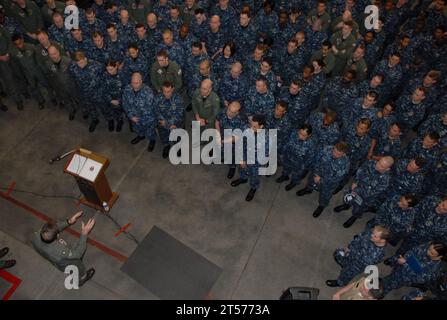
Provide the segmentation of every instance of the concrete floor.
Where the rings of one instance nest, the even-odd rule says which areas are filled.
[[[210,293],[210,299],[278,299],[283,290],[291,286],[320,287],[320,299],[329,299],[336,290],[325,285],[325,280],[336,278],[340,267],[333,261],[332,253],[335,248],[345,245],[363,228],[368,216],[348,230],[341,227],[348,213],[334,214],[331,209],[341,201],[341,193],[334,197],[329,208],[316,220],[311,215],[317,203],[317,193],[300,198],[295,195],[296,190],[288,192],[272,178],[263,178],[261,187],[251,204],[244,201],[249,185],[232,188],[226,177],[227,167],[198,165],[173,166],[161,157],[161,145],[159,141],[154,152],[148,154],[146,141],[134,146],[129,143],[134,136],[126,125],[122,133],[109,133],[103,120],[93,134],[88,132],[88,121],[79,118],[69,123],[66,111],[49,108],[40,111],[30,100],[21,113],[11,106],[8,112],[0,114],[0,187],[6,188],[15,180],[15,190],[26,190],[51,195],[79,196],[79,191],[73,178],[63,172],[64,161],[49,165],[47,160],[79,145],[110,158],[111,164],[106,174],[113,190],[120,193],[120,198],[110,214],[122,225],[132,223],[128,231],[141,241],[155,224],[222,268],[223,272]],[[44,221],[8,200],[0,197],[0,246],[8,246],[12,249],[8,257],[17,259],[17,265],[7,271],[23,280],[11,299],[159,299],[119,270],[123,262],[90,245],[84,259],[86,266],[96,268],[95,278],[79,290],[65,290],[64,285],[65,275],[36,254],[29,243],[32,232],[39,229]],[[54,219],[64,219],[78,210],[74,199],[46,198],[13,191],[11,197]],[[90,237],[127,257],[136,249],[136,243],[122,234],[115,238],[118,229],[108,217],[100,216]],[[84,207],[84,220],[93,215],[94,210]],[[70,242],[77,239],[73,236],[64,232],[63,237]],[[387,298],[399,298],[400,294],[395,293]],[[0,290],[6,285],[0,282]],[[80,225],[73,227],[79,231]]]

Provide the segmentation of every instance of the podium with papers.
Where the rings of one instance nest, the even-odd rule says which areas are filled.
[[[85,149],[80,148],[75,151],[66,165],[64,171],[74,177],[83,196],[80,201],[83,204],[93,208],[104,212],[105,210],[103,204],[105,202],[110,210],[118,198],[118,193],[111,191],[109,184],[105,175],[105,171],[111,162],[105,157]]]

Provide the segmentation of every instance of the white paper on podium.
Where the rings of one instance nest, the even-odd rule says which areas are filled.
[[[79,174],[85,164],[87,160],[87,158],[78,154],[74,154],[71,161],[68,166],[67,169],[69,172],[77,175]]]
[[[79,176],[91,182],[94,182],[102,167],[102,164],[98,162],[91,159],[87,159],[84,164],[80,172],[79,171]]]

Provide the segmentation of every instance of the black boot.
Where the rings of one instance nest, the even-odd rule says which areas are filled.
[[[80,279],[79,286],[82,286],[93,277],[95,273],[95,269],[92,268],[88,270],[87,271],[84,277]]]
[[[89,114],[87,113],[83,113],[82,118],[84,119],[88,119],[89,118]]]
[[[139,136],[135,137],[132,141],[131,139],[131,144],[136,144],[145,139],[145,137],[143,136]]]
[[[352,206],[348,204],[343,204],[338,206],[337,205],[334,209],[334,212],[338,212],[336,213],[347,210]]]
[[[305,188],[303,189],[302,189],[296,192],[296,195],[299,196],[303,196],[307,194],[311,194],[312,192],[312,190],[310,189]]]
[[[147,150],[148,152],[152,152],[154,149],[156,142],[156,140],[150,140],[150,142],[149,142]]]
[[[90,124],[89,128],[89,132],[91,132],[91,133],[95,131],[97,124],[98,126],[99,121],[100,120],[97,119],[93,120]]]
[[[323,206],[318,206],[313,213],[313,217],[316,218],[320,216],[323,211],[325,207]]]
[[[65,108],[65,104],[64,101],[60,101],[59,104],[59,109],[64,109]]]
[[[343,224],[344,229],[345,228],[348,228],[352,226],[355,222],[357,219],[356,217],[352,216]]]
[[[232,179],[234,177],[236,170],[236,169],[237,168],[231,167],[228,172],[227,177],[228,179]]]
[[[276,179],[277,184],[278,183],[281,183],[289,180],[289,177],[285,175],[282,175]]]
[[[233,181],[232,180],[231,185],[232,187],[236,187],[240,185],[240,184],[244,184],[247,183],[248,180],[246,179],[238,179]]]
[[[169,156],[170,146],[166,146],[163,148],[162,157],[165,159]]]
[[[251,188],[248,194],[247,195],[245,200],[248,202],[251,202],[249,201],[253,200],[254,196],[256,192],[256,189]]]
[[[288,191],[289,191],[294,188],[297,184],[293,182],[290,182],[287,186],[286,184],[285,190]]]
[[[109,120],[108,123],[108,128],[109,132],[113,132],[115,129],[115,125],[113,120]]]
[[[121,120],[117,122],[116,131],[117,132],[121,132],[123,124],[123,121]]]
[[[2,104],[0,104],[0,110],[5,112],[9,109],[8,108],[6,105]]]

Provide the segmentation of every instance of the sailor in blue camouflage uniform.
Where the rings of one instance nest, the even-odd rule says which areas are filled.
[[[386,156],[390,156],[396,159],[400,157],[402,152],[402,140],[401,142],[402,127],[399,123],[395,122],[388,127],[382,127],[381,131],[376,135],[372,137],[372,143],[368,158],[377,159]]]
[[[128,53],[124,59],[121,71],[121,75],[124,85],[129,84],[131,80],[132,74],[137,73],[137,72],[141,74],[144,83],[148,83],[149,79],[149,70],[150,66],[145,56],[141,52],[136,44],[134,42],[128,46]]]
[[[96,61],[102,65],[105,65],[106,63],[110,58],[110,51],[105,40],[103,36],[100,32],[95,31],[93,34],[93,43],[94,45],[90,53],[90,55],[91,59]]]
[[[194,13],[195,17],[191,20],[190,25],[191,33],[200,41],[204,41],[203,37],[206,31],[209,26],[209,23],[206,16],[205,10],[202,8],[197,8]]]
[[[414,247],[423,243],[434,240],[443,242],[447,241],[447,200],[446,196],[441,197],[433,196],[427,196],[416,208],[416,212],[415,219],[411,233],[404,239],[396,255],[402,254]]]
[[[389,94],[387,90],[383,84],[383,76],[376,74],[371,77],[371,79],[367,79],[361,82],[357,86],[357,92],[359,97],[365,97],[368,93],[372,91],[377,93],[377,101],[376,105],[381,108],[385,102]]]
[[[108,123],[108,127],[109,131],[115,131],[115,121],[116,123],[116,132],[120,132],[122,129],[123,121],[122,96],[123,85],[121,79],[118,68],[118,63],[110,59],[106,64],[106,69],[102,75],[100,86],[101,95],[103,98],[103,114],[105,118]]]
[[[93,32],[98,31],[105,35],[106,31],[106,24],[101,20],[97,18],[95,12],[92,8],[88,8],[85,12],[86,19],[82,19],[80,22],[80,28],[82,31],[84,36],[90,39],[92,38]]]
[[[146,25],[146,30],[148,37],[152,39],[155,43],[160,43],[162,39],[162,35],[163,27],[162,21],[158,21],[158,16],[154,13],[152,12],[147,15],[146,20],[147,24]]]
[[[417,157],[421,157],[425,159],[426,163],[423,169],[426,172],[430,170],[436,166],[438,159],[440,155],[439,140],[439,134],[436,132],[429,132],[423,137],[416,138],[411,141],[403,153],[403,157],[410,159],[413,159]]]
[[[283,170],[281,176],[276,179],[277,184],[289,180],[290,176],[291,182],[285,187],[285,191],[289,191],[299,184],[301,180],[313,164],[313,160],[317,151],[317,146],[315,141],[312,137],[312,127],[308,124],[304,124],[297,130],[293,130],[285,142],[282,152],[282,158]]]
[[[439,195],[441,196],[447,194],[447,152],[444,151],[440,157],[438,162],[434,168],[427,173],[425,178],[424,185],[424,190],[426,194],[430,193],[435,195]]]
[[[309,112],[313,110],[318,107],[321,97],[321,93],[325,87],[327,78],[325,73],[323,70],[325,66],[325,62],[322,59],[312,60],[312,65],[314,70],[313,72],[312,79],[308,85],[305,90],[306,94],[309,98],[310,102],[309,108]]]
[[[341,268],[340,274],[336,280],[327,280],[326,285],[333,287],[339,287],[347,285],[353,278],[360,274],[365,273],[367,266],[376,265],[382,262],[384,258],[384,253],[387,243],[387,238],[389,234],[389,230],[381,226],[377,226],[369,230],[362,233],[353,239],[349,244],[347,248],[338,248],[333,254],[334,259]]]
[[[287,12],[282,10],[279,14],[277,29],[278,32],[274,35],[273,42],[273,46],[274,50],[281,50],[281,49],[286,47],[288,43],[289,40],[293,38],[296,32],[296,31],[289,22],[289,17]]]
[[[421,87],[425,89],[425,103],[429,112],[431,107],[436,101],[441,90],[438,83],[441,79],[441,73],[435,70],[431,70],[425,75],[421,78],[420,76],[409,81],[408,86],[405,87],[405,92],[408,94],[412,94],[416,89]]]
[[[254,145],[244,143],[243,148],[243,161],[240,163],[239,178],[231,182],[231,187],[236,187],[249,181],[250,189],[245,199],[247,201],[252,201],[256,192],[260,185],[260,170],[262,165],[259,161],[259,157],[269,157],[271,145],[270,144],[269,130],[260,131],[265,128],[265,117],[259,114],[255,114],[250,121],[249,133],[254,135]],[[254,163],[249,163],[250,154],[254,156]]]
[[[231,164],[228,164],[229,168],[227,175],[228,180],[234,177],[236,171],[235,154],[235,138],[233,135],[229,136],[225,136],[225,130],[239,130],[243,131],[248,128],[247,119],[243,117],[240,111],[241,109],[241,105],[239,101],[233,100],[235,101],[230,102],[227,107],[221,110],[218,114],[216,118],[216,122],[215,126],[216,130],[220,133],[222,150],[223,154],[225,151],[225,144],[232,144],[232,160]]]
[[[251,87],[248,92],[243,103],[243,112],[247,117],[251,117],[256,114],[261,114],[265,116],[273,110],[275,106],[275,102],[273,94],[269,90],[267,84],[267,79],[261,76],[261,77],[257,79],[255,87]]]
[[[298,80],[293,80],[288,87],[281,87],[277,96],[277,101],[284,101],[288,103],[288,116],[292,125],[296,128],[302,125],[308,116],[310,109],[310,103],[307,95],[303,92],[302,85],[302,81]]]
[[[198,41],[198,39],[191,33],[188,24],[184,24],[180,26],[176,40],[178,44],[182,47],[185,57],[184,56],[184,61],[186,64],[187,57],[191,54],[192,46],[194,42]]]
[[[330,109],[327,109],[322,112],[316,112],[311,114],[307,122],[312,126],[313,132],[313,138],[319,146],[321,148],[328,145],[333,145],[341,140],[342,135],[336,122],[337,115],[336,112]]]
[[[279,88],[277,78],[277,76],[273,73],[272,68],[273,63],[272,58],[268,57],[263,57],[261,64],[259,68],[254,70],[253,71],[250,78],[250,83],[255,83],[257,79],[261,76],[265,77],[267,80],[268,85],[270,92],[272,92],[275,96]]]
[[[358,120],[355,126],[350,126],[349,129],[344,131],[344,135],[343,140],[349,145],[349,149],[348,156],[350,160],[350,172],[344,181],[343,181],[335,192],[336,193],[341,190],[341,189],[356,172],[357,170],[362,164],[366,160],[371,144],[371,138],[369,132],[371,127],[371,123],[370,119],[364,118]]]
[[[188,88],[188,92],[192,95],[195,90],[199,88],[203,80],[210,79],[213,83],[213,89],[217,94],[219,91],[219,86],[220,82],[216,79],[218,79],[214,71],[212,68],[210,60],[204,60],[199,64],[199,68],[193,74],[190,82],[187,84]]]
[[[70,31],[65,28],[63,15],[59,13],[55,13],[52,18],[53,22],[48,29],[48,33],[49,39],[58,43],[65,47],[67,41],[70,37]]]
[[[396,116],[397,120],[405,126],[409,130],[415,128],[424,118],[426,110],[425,101],[425,89],[419,86],[413,93],[409,95],[405,94],[400,97],[396,102]]]
[[[244,98],[248,90],[248,84],[247,79],[244,74],[242,70],[242,66],[239,62],[235,62],[232,66],[230,71],[226,73],[220,83],[219,90],[221,100],[224,106],[228,106],[229,103],[233,101],[243,101]]]
[[[278,23],[278,19],[277,12],[273,11],[274,7],[274,1],[265,1],[263,4],[263,8],[258,12],[255,18],[255,22],[257,31],[258,32],[258,36],[265,40],[268,37],[273,38],[277,31],[276,27]]]
[[[88,60],[86,56],[83,52],[78,51],[74,53],[73,63],[70,68],[70,73],[79,89],[82,105],[84,108],[84,118],[90,117],[91,121],[89,128],[89,132],[93,132],[99,122],[98,116],[97,105],[101,105],[102,101],[102,98],[100,94],[100,82],[104,67],[94,60]]]
[[[309,175],[307,184],[305,188],[296,192],[297,196],[301,196],[312,193],[315,189],[319,191],[319,197],[318,206],[313,213],[313,217],[317,218],[323,212],[324,208],[328,206],[334,191],[349,172],[349,159],[347,155],[349,148],[346,142],[341,141],[334,146],[329,145],[319,149],[319,152],[313,160],[313,167]]]
[[[369,91],[364,97],[356,99],[350,107],[346,107],[339,112],[341,122],[343,128],[349,127],[349,125],[353,123],[357,123],[360,119],[364,118],[373,121],[377,118],[377,113],[380,111],[375,106],[377,102],[377,93],[373,91]]]
[[[116,24],[116,27],[118,31],[118,34],[128,42],[129,41],[134,37],[135,31],[135,22],[131,21],[129,16],[129,12],[125,9],[121,9],[120,12],[120,22]]]
[[[156,48],[155,52],[166,51],[168,54],[170,61],[174,61],[181,67],[183,67],[185,63],[184,58],[185,60],[185,54],[183,49],[181,45],[174,41],[174,35],[172,31],[170,30],[165,30],[162,35],[163,39],[163,42],[159,44]]]
[[[347,71],[343,77],[336,77],[328,82],[326,86],[325,91],[323,94],[323,106],[326,106],[334,110],[338,113],[342,113],[346,108],[346,106],[350,105],[352,100],[358,96],[357,92],[357,88],[354,82],[355,76],[355,71]]]
[[[424,174],[422,170],[426,163],[425,159],[421,157],[417,157],[410,159],[402,159],[398,160],[392,171],[392,178],[389,191],[391,195],[417,194],[421,193],[423,188]]]
[[[128,39],[118,33],[117,29],[115,24],[107,24],[107,32],[108,36],[106,38],[106,42],[109,52],[110,59],[112,59],[121,63],[124,59],[126,50],[127,50],[127,45]]]
[[[155,60],[155,43],[153,39],[149,37],[146,31],[144,24],[137,24],[135,27],[135,33],[133,38],[133,42],[136,43],[139,49],[142,53],[147,59],[149,64],[151,64],[151,62]]]
[[[158,19],[162,21],[166,21],[169,19],[170,9],[170,8],[172,4],[169,0],[158,0],[153,6],[153,12],[157,15]]]
[[[360,168],[358,169],[353,182],[350,188],[345,192],[355,198],[334,208],[334,212],[340,212],[348,209],[352,207],[352,216],[342,225],[346,228],[351,227],[356,220],[361,218],[364,213],[377,206],[385,197],[385,193],[391,181],[391,168],[394,163],[394,159],[391,157],[384,157],[377,161],[370,160],[362,164]]]
[[[229,0],[219,0],[217,4],[213,7],[210,10],[210,16],[214,16],[215,15],[219,16],[223,27],[229,29],[234,22],[236,18],[236,12],[234,8],[230,5],[229,4]]]
[[[393,246],[397,246],[398,242],[408,235],[411,232],[413,223],[415,218],[415,207],[419,202],[418,198],[413,194],[406,194],[402,195],[395,195],[388,198],[379,208],[374,218],[367,222],[366,229],[370,229],[378,225],[386,228],[391,232],[387,242]]]
[[[412,248],[402,256],[393,260],[393,269],[390,274],[383,278],[383,294],[385,295],[394,290],[404,287],[419,286],[431,283],[440,277],[442,268],[442,263],[441,259],[447,254],[447,250],[446,245],[438,242],[427,242]]]
[[[74,53],[78,51],[80,51],[84,53],[88,58],[92,59],[91,53],[93,48],[93,44],[91,40],[83,35],[82,31],[79,29],[72,29],[71,32],[71,36],[66,43],[67,48],[66,48],[69,53],[73,57]]]
[[[421,138],[430,132],[437,132],[439,135],[441,140],[440,143],[441,147],[446,147],[445,142],[447,135],[447,112],[440,114],[435,114],[430,116],[419,126],[418,130],[418,134]]]
[[[162,93],[155,98],[154,103],[157,110],[158,120],[158,131],[163,147],[162,158],[168,158],[170,148],[173,143],[169,141],[169,137],[171,130],[183,128],[184,126],[184,116],[185,110],[182,98],[179,94],[174,92],[174,86],[171,82],[167,81],[162,84]]]
[[[304,44],[298,47],[298,41],[295,39],[291,39],[286,47],[279,52],[279,56],[277,58],[277,63],[275,63],[274,68],[275,73],[279,75],[281,79],[282,85],[288,86],[295,77],[297,73],[299,73],[307,62],[308,58],[308,53],[306,48]]]
[[[386,88],[388,88],[389,92],[394,92],[395,89],[398,88],[401,83],[403,76],[403,70],[402,66],[400,62],[400,55],[397,53],[392,53],[389,57],[380,61],[376,66],[372,74],[381,74],[384,78],[383,83]]]
[[[158,124],[158,120],[156,107],[154,103],[154,95],[152,89],[143,84],[142,76],[138,73],[132,75],[131,84],[127,85],[124,90],[122,100],[122,106],[127,115],[128,119],[133,122],[133,130],[137,135],[131,142],[131,144],[136,144],[147,138],[149,141],[148,152],[152,152],[154,149],[156,141],[156,128]]]
[[[285,143],[289,137],[292,129],[292,126],[289,119],[287,111],[288,111],[288,104],[283,101],[279,101],[276,105],[273,111],[269,112],[266,116],[266,129],[277,129],[277,153],[280,155],[279,158],[280,159],[284,149]]]
[[[396,121],[396,116],[394,111],[395,109],[395,104],[392,102],[388,102],[383,106],[382,110],[377,113],[377,117],[373,120],[370,135],[371,133],[371,137],[376,138],[380,135],[380,132],[382,132],[383,128],[389,128],[390,125]]]
[[[193,43],[191,49],[191,53],[186,56],[185,70],[184,74],[185,82],[188,83],[192,83],[192,80],[195,73],[198,72],[200,64],[201,63],[206,60],[209,60],[209,56],[203,51],[203,47],[202,43],[197,41]],[[187,91],[189,98],[192,94],[192,92]]]
[[[175,6],[171,6],[170,11],[169,18],[168,20],[164,22],[166,28],[170,29],[171,30],[177,35],[179,31],[184,22],[183,21],[182,17],[180,15],[180,10],[178,6],[174,5]]]
[[[212,16],[210,19],[209,27],[207,28],[203,37],[203,42],[205,42],[206,50],[207,54],[213,59],[216,54],[221,51],[225,44],[229,39],[227,32],[222,28],[219,16]]]
[[[257,40],[257,34],[256,29],[251,17],[251,13],[247,12],[244,12],[239,14],[239,23],[235,23],[232,29],[231,33],[235,40],[237,38],[237,52],[239,59],[244,59],[252,53],[255,48]]]
[[[217,79],[221,80],[223,76],[231,67],[237,60],[236,57],[236,46],[234,42],[231,41],[226,43],[223,47],[221,51],[216,54],[212,62],[213,66]]]
[[[119,15],[118,8],[117,4],[110,2],[109,2],[105,4],[105,11],[104,15],[98,17],[107,24],[105,25],[112,24],[110,23],[115,24],[119,23],[120,18]]]

